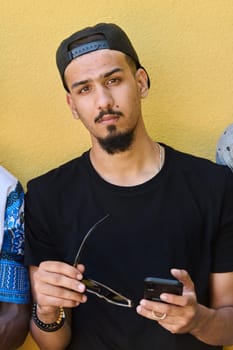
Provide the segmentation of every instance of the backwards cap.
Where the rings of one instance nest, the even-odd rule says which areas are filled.
[[[57,50],[56,57],[56,61],[57,65],[64,87],[68,91],[64,77],[64,73],[66,68],[72,60],[82,55],[98,50],[107,49],[119,51],[131,57],[135,63],[137,69],[142,68],[145,70],[141,65],[139,59],[135,50],[127,35],[120,27],[115,24],[109,23],[100,23],[92,27],[88,27],[81,30],[73,34],[61,42],[61,43]],[[150,81],[147,73],[148,79],[148,86],[150,86]]]

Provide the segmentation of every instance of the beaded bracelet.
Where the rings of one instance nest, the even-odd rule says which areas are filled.
[[[59,307],[59,315],[56,321],[52,323],[45,323],[40,320],[37,315],[37,303],[35,303],[33,304],[32,313],[32,318],[37,327],[46,332],[53,332],[58,330],[64,325],[65,319],[65,313],[63,308],[61,307]]]

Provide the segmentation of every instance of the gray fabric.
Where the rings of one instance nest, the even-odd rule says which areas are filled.
[[[219,138],[216,149],[216,161],[218,164],[227,165],[233,172],[233,124],[230,124],[224,131],[220,138]]]

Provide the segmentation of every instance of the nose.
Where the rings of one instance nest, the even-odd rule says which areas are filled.
[[[103,86],[99,86],[96,90],[96,104],[98,109],[100,110],[104,110],[109,108],[113,106],[114,100],[112,95],[110,91],[107,87]]]

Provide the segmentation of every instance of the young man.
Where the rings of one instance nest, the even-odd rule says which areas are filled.
[[[30,296],[28,272],[23,264],[24,244],[24,195],[22,187],[16,178],[0,165],[0,340],[0,350],[12,350],[18,348],[24,341],[29,329],[30,311]]]
[[[57,51],[57,64],[66,92],[67,100],[74,118],[79,119],[89,131],[92,144],[91,149],[79,157],[29,182],[26,203],[27,244],[26,260],[30,267],[34,301],[31,333],[41,349],[57,349],[102,350],[106,349],[142,350],[146,349],[187,350],[222,349],[221,344],[233,344],[233,195],[233,178],[230,171],[206,160],[182,153],[152,140],[145,129],[141,109],[141,100],[148,95],[149,78],[126,34],[116,25],[102,23],[75,33],[63,41]],[[183,295],[161,293],[162,302],[143,298],[143,282],[146,277],[155,277],[178,280],[183,284]]]

